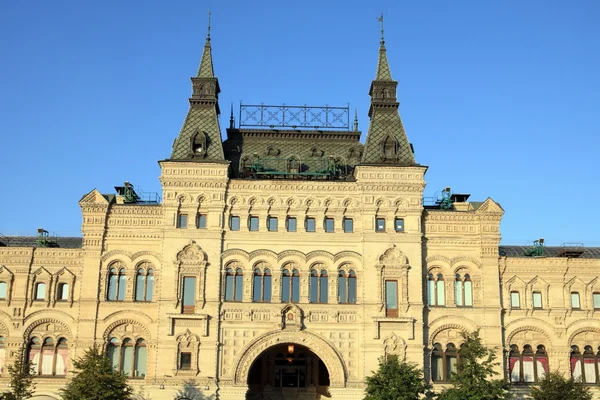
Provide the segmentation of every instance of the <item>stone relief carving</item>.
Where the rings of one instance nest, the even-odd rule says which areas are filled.
[[[383,343],[384,349],[384,354],[387,358],[388,355],[394,355],[398,357],[399,361],[404,361],[406,356],[406,351],[407,345],[405,341],[394,333],[393,333],[385,339]]]

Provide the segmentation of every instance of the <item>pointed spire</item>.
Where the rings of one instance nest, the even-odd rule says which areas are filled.
[[[235,123],[233,111],[233,101],[231,104],[230,122],[230,129],[234,129],[235,127]]]
[[[355,109],[354,126],[354,128],[353,126],[354,131],[358,131],[358,115],[356,107]]]
[[[208,16],[208,30],[203,53],[197,75],[197,77],[206,78],[210,78],[214,77],[214,71],[213,67],[212,58],[210,39],[210,23],[211,13],[209,9]]]
[[[381,15],[378,19],[379,22],[381,22],[381,38],[380,43],[379,54],[376,73],[375,80],[384,81],[392,81],[392,78],[387,58],[384,36],[383,13]]]

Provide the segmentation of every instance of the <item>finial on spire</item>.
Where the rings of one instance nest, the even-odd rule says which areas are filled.
[[[230,121],[230,129],[234,129],[235,128],[235,124],[233,110],[233,102],[231,102],[231,106]]]
[[[358,115],[356,107],[355,109],[354,126],[354,131],[358,131]]]
[[[381,44],[384,44],[384,17],[382,12],[381,15],[378,19],[378,20],[381,24]]]
[[[211,20],[211,12],[212,11],[208,10],[208,25],[207,38],[207,42],[211,41],[210,40],[210,32],[211,24],[210,26]]]

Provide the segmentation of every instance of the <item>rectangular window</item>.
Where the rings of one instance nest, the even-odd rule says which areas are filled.
[[[196,227],[199,229],[205,229],[207,226],[207,215],[205,214],[198,214],[197,216]]]
[[[386,316],[391,317],[398,317],[398,304],[397,293],[398,285],[397,281],[385,281],[385,287],[386,309]]]
[[[332,218],[325,218],[324,223],[324,228],[325,232],[329,233],[333,233],[334,231],[334,219]]]
[[[579,293],[575,292],[572,292],[571,295],[571,307],[574,309],[580,309],[580,300]]]
[[[512,308],[520,308],[520,299],[519,292],[511,292],[510,295],[510,303]]]
[[[286,221],[286,227],[288,232],[296,232],[297,230],[297,221],[295,217],[288,217]]]
[[[278,218],[273,216],[269,216],[267,222],[269,232],[270,231],[277,231],[278,229]]]
[[[250,216],[249,219],[249,230],[252,231],[258,231],[259,229],[259,217],[255,216]]]
[[[190,370],[191,368],[191,353],[187,352],[182,352],[181,354],[180,352],[179,369],[182,370]]]
[[[178,214],[177,217],[177,222],[176,227],[180,229],[185,229],[187,226],[187,214]]]
[[[349,218],[344,218],[343,221],[343,229],[345,233],[352,233],[353,231],[353,219]]]
[[[395,230],[397,232],[404,232],[404,220],[400,218],[396,218],[394,222]]]
[[[196,277],[183,277],[183,313],[186,314],[195,312],[195,295]]]
[[[36,286],[35,299],[38,300],[45,300],[46,283],[38,283]]]
[[[0,282],[0,299],[6,299],[7,293],[7,283],[5,282]]]
[[[600,309],[600,293],[593,293],[593,303],[594,309]]]
[[[240,229],[240,217],[238,216],[230,216],[230,230],[233,231],[239,231]]]
[[[376,218],[376,232],[385,232],[385,218]]]
[[[533,308],[542,308],[542,294],[539,292],[533,292]]]
[[[315,218],[309,217],[307,217],[305,221],[305,224],[306,232],[315,232],[316,229],[316,225]]]

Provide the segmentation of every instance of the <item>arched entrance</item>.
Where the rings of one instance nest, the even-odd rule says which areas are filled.
[[[328,389],[330,385],[329,373],[323,361],[307,347],[291,343],[282,343],[269,348],[256,358],[251,367],[248,376],[248,388],[247,399],[269,399],[273,398],[280,399],[320,399],[328,396]]]

